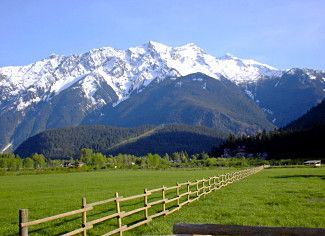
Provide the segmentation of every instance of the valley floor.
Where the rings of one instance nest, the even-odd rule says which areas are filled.
[[[135,229],[125,235],[156,234],[171,234],[174,223],[207,223],[253,225],[284,226],[325,227],[325,168],[276,168],[265,170],[210,194],[191,204],[182,208],[179,212],[152,221],[149,225]],[[116,170],[76,173],[18,176],[0,176],[0,235],[18,235],[18,208],[29,208],[29,216],[31,220],[40,218],[80,208],[82,196],[86,196],[88,203],[113,197],[117,190],[121,195],[126,196],[142,193],[144,188],[156,188],[163,185],[171,186],[176,183],[216,175],[221,173],[233,171],[234,169],[199,169],[194,170],[167,170],[163,171],[143,170]],[[44,225],[40,228],[32,228],[32,235],[52,235],[62,233],[80,226],[80,218],[72,218],[67,221],[48,225]],[[102,223],[91,235],[99,235],[104,233],[106,229],[116,223],[115,219],[113,223]]]

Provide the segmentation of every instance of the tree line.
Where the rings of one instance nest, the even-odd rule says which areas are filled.
[[[263,165],[281,165],[302,164],[302,161],[296,160],[263,160],[259,158],[229,158],[213,157],[206,153],[202,153],[191,155],[189,155],[185,152],[175,152],[171,154],[162,155],[149,153],[143,156],[137,156],[128,154],[106,155],[91,149],[84,148],[80,150],[78,158],[69,160],[55,160],[47,159],[43,154],[34,154],[26,158],[20,158],[19,156],[12,154],[0,154],[0,170],[5,171],[34,170],[62,170],[74,168],[80,170],[116,169],[156,169],[179,168],[221,167],[243,167]],[[68,163],[70,165],[64,165]]]
[[[29,157],[23,159],[18,156],[19,155],[11,154],[0,154],[0,168],[3,170],[16,171],[22,169],[22,168],[27,169],[40,169],[46,167],[50,167],[51,165],[55,165],[55,163],[53,163],[45,158],[45,156],[41,154],[34,154]]]

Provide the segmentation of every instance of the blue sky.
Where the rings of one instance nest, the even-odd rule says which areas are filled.
[[[36,0],[0,0],[0,66],[17,65],[24,65],[46,57],[52,53],[68,55],[75,53],[82,53],[94,48],[110,46],[122,49],[143,44],[151,40],[160,42],[172,46],[178,46],[191,42],[195,43],[209,53],[215,56],[221,56],[227,52],[242,58],[251,58],[274,66],[283,69],[294,67],[303,67],[325,69],[325,1],[301,0],[264,0],[163,0]]]

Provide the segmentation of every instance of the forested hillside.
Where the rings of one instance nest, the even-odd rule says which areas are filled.
[[[304,115],[283,129],[270,132],[263,132],[251,137],[246,136],[235,138],[232,136],[222,145],[213,151],[214,155],[222,155],[225,150],[232,155],[236,155],[239,150],[247,155],[248,154],[258,155],[262,153],[266,153],[269,159],[297,158],[308,159],[312,159],[316,158],[321,159],[325,159],[325,102],[323,101]]]
[[[194,154],[203,152],[210,153],[213,147],[222,143],[227,135],[217,131],[217,130],[204,127],[197,126],[175,125],[169,125],[145,137],[136,140],[136,141],[127,143],[123,145],[115,147],[109,150],[110,153],[115,154],[122,153],[126,153],[140,156],[149,153],[156,153],[162,155],[166,153],[171,153],[185,151],[189,154]]]
[[[154,128],[155,127],[146,126],[135,128],[121,128],[99,125],[93,126],[83,126],[67,128],[50,129],[34,136],[28,139],[19,146],[14,152],[22,157],[30,156],[34,153],[40,153],[51,159],[65,159],[77,157],[81,148],[90,148],[96,151],[104,153],[112,146],[126,139],[138,136]]]
[[[42,154],[51,159],[66,159],[79,157],[79,151],[83,148],[89,148],[95,151],[108,155],[122,153],[138,155],[144,155],[148,153],[156,153],[160,154],[171,153],[178,151],[185,151],[189,154],[205,152],[210,152],[213,146],[221,144],[227,135],[216,130],[204,127],[180,125],[174,125],[146,126],[135,128],[125,128],[95,125],[97,126],[84,126],[69,128],[63,128],[48,130],[43,132],[28,139],[15,150],[15,153],[22,157],[26,157],[36,153]]]
[[[292,122],[284,129],[288,130],[295,130],[312,128],[312,127],[325,125],[325,101],[324,99],[321,103],[314,107],[308,112],[307,113],[296,120]]]

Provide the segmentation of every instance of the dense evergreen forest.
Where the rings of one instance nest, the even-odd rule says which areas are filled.
[[[251,154],[255,156],[262,155],[263,153],[267,154],[267,159],[281,159],[285,158],[304,159],[325,159],[325,100],[324,100],[301,117],[284,128],[267,133],[268,132],[262,132],[250,137],[246,136],[235,138],[234,136],[230,136],[226,142],[219,147],[214,149],[213,155],[218,156],[226,153],[231,156],[235,156],[240,152],[241,155],[247,155]]]
[[[320,126],[309,129],[294,131],[288,131],[284,130],[278,131],[274,131],[267,133],[263,132],[251,137],[245,137],[235,138],[232,136],[228,139],[226,143],[215,149],[212,154],[214,156],[219,156],[223,155],[225,151],[231,156],[242,155],[264,156],[268,159],[320,159],[324,159],[325,155],[325,126]]]
[[[85,148],[90,148],[98,152],[105,153],[110,147],[123,141],[140,135],[153,129],[155,127],[148,126],[144,126],[136,128],[120,128],[101,125],[95,125],[93,126],[83,126],[64,128],[50,129],[40,133],[28,139],[19,146],[15,151],[15,153],[22,157],[30,156],[34,153],[39,153],[44,155],[50,159],[65,159],[76,158],[79,154],[80,149]]]
[[[166,153],[170,154],[175,152],[179,152],[186,151],[189,155],[205,152],[210,153],[212,149],[215,145],[219,145],[224,142],[224,140],[227,136],[224,134],[213,129],[208,128],[199,126],[175,125],[168,125],[163,128],[158,130],[152,134],[132,142],[127,143],[123,145],[111,149],[110,148],[108,152],[115,155],[119,153],[126,153],[139,156],[144,155],[148,153],[156,153],[162,155]]]
[[[34,153],[42,154],[50,159],[63,159],[78,158],[81,148],[88,148],[106,155],[122,153],[136,155],[145,155],[149,153],[156,153],[162,155],[169,153],[185,151],[190,154],[205,152],[210,152],[213,146],[221,144],[227,136],[224,134],[214,129],[197,126],[175,125],[145,126],[137,128],[123,128],[98,125],[94,126],[84,126],[69,128],[63,128],[48,130],[41,133],[30,138],[20,145],[14,152],[22,157],[30,156]]]
[[[325,124],[325,101],[324,99],[321,103],[311,109],[305,114],[285,127],[285,130],[292,130],[307,129],[312,128],[316,126],[324,126]]]

